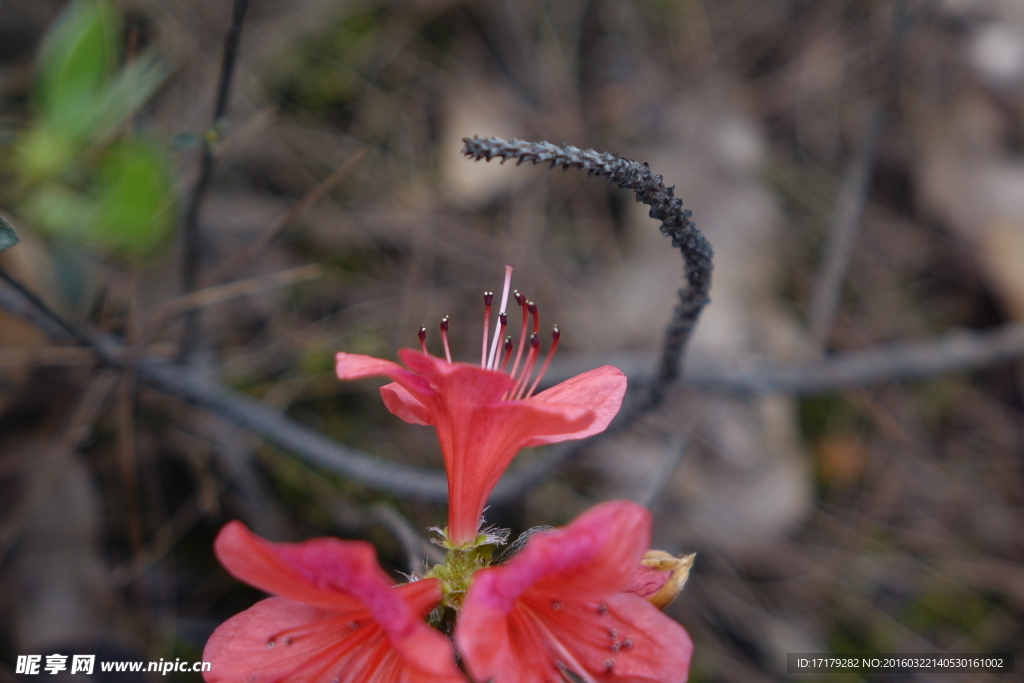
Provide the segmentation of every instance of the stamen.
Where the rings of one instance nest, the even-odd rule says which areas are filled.
[[[504,344],[504,356],[500,368],[501,371],[504,372],[506,367],[507,366],[511,356],[511,352],[513,348],[513,344],[511,336],[506,336]]]
[[[499,311],[499,320],[503,317],[506,312],[512,274],[514,269],[512,265],[506,263],[502,295]],[[499,322],[496,326],[492,343],[485,367],[489,369],[494,368],[497,364],[497,350],[502,332],[499,331],[499,326],[504,326],[504,323]]]
[[[449,364],[452,362],[448,339],[449,320],[448,316],[444,316],[441,321],[440,326],[440,330],[444,348],[446,358]]]
[[[556,350],[560,336],[560,332],[557,325],[555,325],[552,334],[552,342],[545,360],[538,374],[526,395],[525,398],[532,396],[548,367]]]
[[[521,399],[534,367],[539,351],[540,342],[537,334],[531,334],[530,341],[530,347],[522,374],[514,389],[511,400],[519,400]]]
[[[481,361],[481,367],[487,368],[488,332],[490,316],[490,312],[493,299],[493,292],[489,292],[485,291],[484,296],[485,311],[484,312],[483,337]]]
[[[532,334],[539,334],[539,314],[537,305],[534,302],[530,301],[527,304],[529,312],[533,317],[532,326]]]
[[[420,346],[423,353],[428,353],[426,343],[426,326],[421,325],[418,335]]]
[[[515,377],[522,355],[525,345],[527,330],[528,311],[525,296],[516,290],[515,295],[517,303],[521,306],[522,312],[522,318],[521,333],[516,358],[510,373],[511,377]]]

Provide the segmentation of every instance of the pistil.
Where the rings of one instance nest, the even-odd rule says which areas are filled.
[[[512,274],[514,269],[512,265],[506,263],[502,295],[499,311],[499,324],[496,326],[492,343],[485,367],[489,369],[495,368],[497,364],[497,350],[503,330],[499,331],[499,327],[503,328],[507,321],[505,317]]]

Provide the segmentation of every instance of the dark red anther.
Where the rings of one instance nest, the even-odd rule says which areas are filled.
[[[493,292],[485,291],[484,294],[484,300],[485,306],[489,308],[493,302]]]
[[[421,350],[425,353],[427,353],[426,341],[426,327],[421,325],[421,327],[418,333],[419,342],[421,347]]]
[[[517,290],[514,290],[513,295],[515,299],[516,303],[522,307],[526,300],[525,296]]]

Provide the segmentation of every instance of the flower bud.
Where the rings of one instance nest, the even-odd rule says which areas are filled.
[[[646,599],[657,608],[663,609],[672,603],[684,587],[695,559],[696,553],[676,557],[666,552],[657,550],[649,550],[645,554],[637,571],[624,591],[635,594]]]

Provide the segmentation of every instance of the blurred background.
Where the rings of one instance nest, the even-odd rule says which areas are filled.
[[[466,161],[460,138],[479,134],[567,143],[647,161],[676,191],[716,249],[713,295],[687,352],[685,378],[656,410],[581,449],[544,448],[521,454],[487,517],[517,533],[536,524],[562,525],[596,501],[632,497],[655,512],[655,548],[699,553],[690,583],[667,613],[688,628],[696,644],[691,681],[784,681],[786,652],[986,653],[1024,651],[1024,112],[1024,3],[1011,0],[251,0],[192,0],[0,0],[0,212],[22,240],[0,254],[0,268],[105,350],[78,345],[7,282],[0,282],[0,680],[13,680],[17,654],[98,653],[100,659],[198,659],[211,630],[261,597],[218,567],[211,543],[221,525],[236,517],[274,541],[330,535],[371,540],[394,575],[421,565],[427,526],[445,524],[436,484],[441,461],[432,431],[402,423],[382,408],[374,381],[341,383],[333,377],[333,353],[342,350],[395,359],[426,324],[430,349],[439,354],[438,320],[448,314],[455,359],[472,360],[479,343],[481,291],[500,289],[503,263],[516,265],[514,282],[563,333],[550,379],[611,362],[626,370],[637,397],[650,382],[683,273],[679,256],[630,194],[580,172]],[[281,425],[298,424],[329,439],[328,453],[280,437]],[[816,681],[932,681],[930,674],[821,675]],[[354,476],[344,463],[365,456],[395,478]],[[942,681],[1020,680],[1019,674],[943,674]]]

